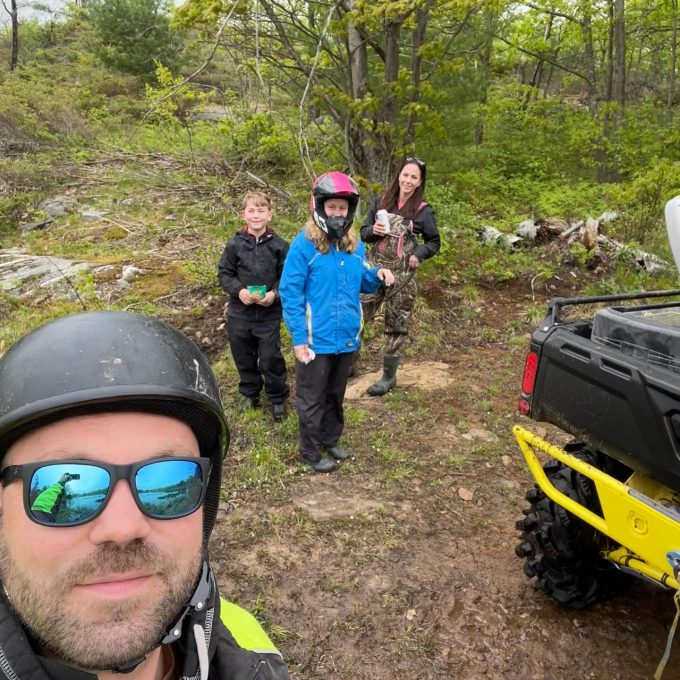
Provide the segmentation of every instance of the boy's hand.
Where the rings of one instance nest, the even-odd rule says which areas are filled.
[[[242,303],[246,305],[251,305],[256,302],[250,294],[246,288],[242,288],[239,292],[238,296]]]
[[[264,297],[255,302],[259,305],[265,306],[267,307],[272,305],[276,298],[274,291],[268,291]]]
[[[408,264],[409,268],[414,269],[418,267],[421,263],[420,259],[415,255],[412,254],[409,258]]]
[[[388,269],[382,268],[377,271],[377,276],[379,280],[383,281],[385,286],[390,286],[394,284],[395,279],[393,273]]]
[[[376,222],[373,226],[372,230],[374,235],[379,236],[383,236],[386,234],[386,230],[384,225],[380,222]]]

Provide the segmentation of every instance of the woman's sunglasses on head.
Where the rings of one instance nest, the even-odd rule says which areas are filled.
[[[411,156],[407,156],[405,159],[405,164],[410,163],[414,163],[418,165],[419,167],[424,168],[426,167],[426,162],[416,157]]]
[[[142,513],[153,519],[174,519],[190,515],[200,507],[204,498],[210,471],[210,459],[194,457],[165,457],[152,459],[129,465],[118,465],[80,460],[47,461],[23,465],[9,466],[1,473],[0,480],[3,487],[19,479],[23,481],[24,508],[29,518],[39,524],[46,526],[71,527],[91,521],[103,511],[111,495],[116,482],[121,479],[127,480],[136,503]]]

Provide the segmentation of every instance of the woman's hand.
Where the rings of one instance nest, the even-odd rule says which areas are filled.
[[[394,276],[390,270],[384,268],[380,268],[377,273],[377,276],[379,280],[383,281],[384,285],[389,286],[393,285],[395,280]]]
[[[412,254],[409,258],[408,264],[409,268],[414,269],[416,269],[421,263],[420,259],[416,256]]]
[[[376,222],[373,226],[372,230],[374,235],[379,236],[383,236],[386,234],[386,230],[385,225],[379,222]]]
[[[261,299],[256,301],[257,304],[263,306],[267,307],[272,305],[276,298],[276,294],[274,291],[270,291]]]

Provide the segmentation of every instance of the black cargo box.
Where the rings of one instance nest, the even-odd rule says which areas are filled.
[[[531,418],[555,424],[576,438],[583,440],[627,465],[648,475],[680,492],[680,375],[676,363],[680,355],[680,332],[668,319],[675,320],[676,306],[671,317],[666,306],[666,313],[653,318],[637,312],[654,308],[604,309],[592,327],[592,335],[597,331],[598,343],[591,338],[590,326],[582,322],[542,327],[532,336],[532,347],[540,356],[534,391],[531,397]],[[649,361],[649,352],[658,353],[662,358],[654,363]]]

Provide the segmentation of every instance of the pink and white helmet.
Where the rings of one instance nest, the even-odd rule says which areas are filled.
[[[342,172],[333,171],[322,175],[316,178],[313,183],[310,210],[314,221],[319,228],[324,231],[330,240],[339,240],[345,234],[352,224],[359,202],[359,193],[358,186],[352,178]],[[342,198],[348,200],[349,208],[347,216],[343,217],[328,217],[324,209],[325,201],[332,198]]]

